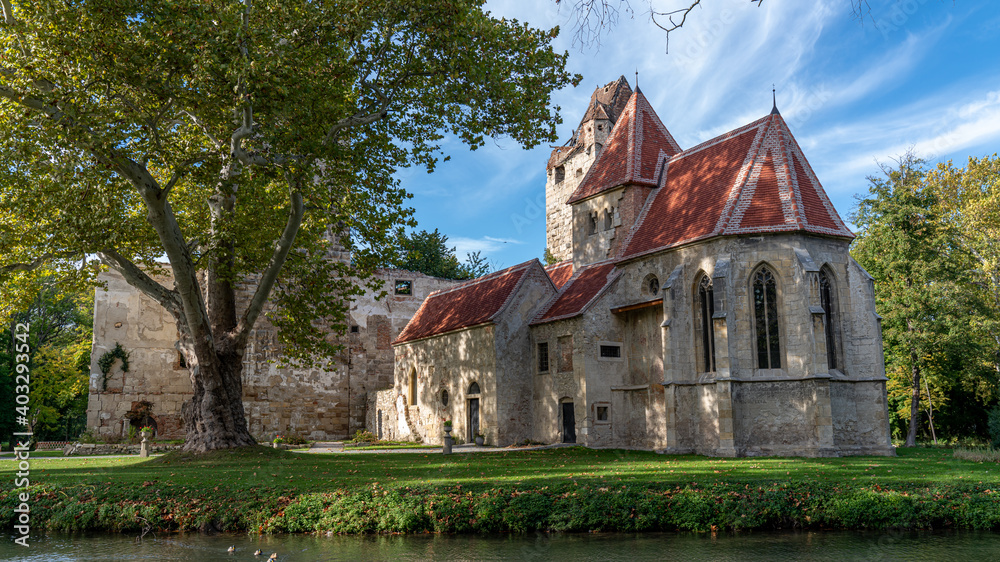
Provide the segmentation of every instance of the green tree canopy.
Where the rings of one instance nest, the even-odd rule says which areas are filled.
[[[860,200],[853,220],[860,230],[852,248],[852,255],[875,279],[877,309],[882,318],[889,395],[894,425],[907,427],[906,444],[914,447],[918,428],[922,426],[921,395],[930,395],[936,407],[941,408],[961,389],[963,382],[974,379],[980,374],[976,363],[984,351],[982,339],[977,337],[974,325],[983,304],[972,282],[973,262],[953,223],[942,218],[939,194],[927,183],[927,174],[923,161],[906,154],[895,168],[884,167],[884,177],[869,177],[869,196]],[[954,409],[959,412],[964,404],[954,404]]]
[[[414,231],[408,234],[401,228],[396,231],[397,253],[385,264],[389,267],[419,272],[436,277],[461,280],[476,278],[490,272],[490,266],[480,252],[469,254],[465,262],[460,262],[455,253],[455,247],[448,247],[447,243],[448,237],[435,229],[432,233],[426,230]]]
[[[9,315],[8,320],[0,329],[0,442],[8,440],[14,431],[24,431],[24,427],[17,424],[15,365],[15,328],[18,323],[29,324],[31,328],[27,342],[30,372],[28,415],[35,440],[68,439],[76,436],[84,429],[90,367],[90,352],[92,336],[93,293],[63,293],[50,277],[41,279],[36,287],[35,297],[26,308]]]
[[[434,168],[443,134],[452,134],[476,149],[488,137],[507,136],[529,147],[555,138],[558,108],[551,105],[549,93],[579,79],[565,73],[566,54],[555,54],[549,43],[559,30],[535,30],[521,23],[490,17],[480,0],[357,0],[260,2],[215,0],[40,2],[0,1],[0,161],[0,310],[14,311],[31,293],[21,289],[44,263],[61,275],[64,283],[91,284],[99,271],[94,256],[163,306],[177,321],[181,339],[178,346],[192,372],[193,398],[184,408],[188,450],[200,451],[253,444],[242,409],[242,353],[266,301],[278,306],[273,317],[291,358],[309,362],[331,357],[337,349],[324,336],[345,326],[345,302],[384,260],[396,226],[412,223],[406,195],[392,175],[398,168],[416,164]],[[337,243],[354,253],[351,261],[328,259]],[[247,306],[236,309],[236,280],[249,294]],[[159,283],[151,273],[169,273],[173,282]]]

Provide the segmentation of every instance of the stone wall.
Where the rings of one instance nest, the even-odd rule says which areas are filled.
[[[540,309],[556,294],[556,290],[541,266],[532,266],[525,272],[519,287],[511,296],[496,324],[495,337],[497,369],[498,433],[496,443],[502,445],[521,443],[533,437],[532,419],[534,376],[536,364],[533,360],[532,341],[529,325]]]
[[[263,314],[251,334],[244,358],[244,406],[251,434],[271,440],[276,434],[292,434],[311,439],[332,439],[344,437],[365,426],[367,393],[392,382],[393,356],[391,343],[430,292],[452,286],[456,282],[399,270],[380,270],[378,276],[389,295],[379,300],[371,290],[352,302],[349,333],[330,336],[345,346],[339,357],[317,368],[281,364],[282,354],[276,329]],[[88,426],[103,435],[121,435],[125,413],[140,400],[151,401],[159,437],[184,437],[180,406],[191,397],[190,376],[174,346],[178,336],[174,319],[156,303],[130,287],[119,274],[103,273],[101,279],[108,282],[108,290],[96,289],[90,402],[88,406]],[[122,374],[118,362],[108,378],[107,390],[102,389],[97,359],[118,342],[131,354],[131,372]],[[240,287],[237,308],[242,309],[250,299],[249,287]],[[395,294],[395,280],[410,281],[410,294]],[[159,280],[169,286],[168,278]]]
[[[135,290],[116,272],[101,274],[100,280],[107,282],[107,289],[95,289],[95,305],[87,422],[88,428],[101,435],[122,435],[126,420],[125,414],[143,399],[152,403],[152,415],[156,423],[158,438],[183,438],[184,432],[180,413],[182,404],[192,396],[192,387],[187,369],[181,366],[179,353],[174,347],[178,334],[174,320],[158,303]],[[101,356],[113,349],[118,342],[129,355],[130,368],[128,373],[122,371],[120,361],[115,362],[105,381],[97,363]],[[164,283],[169,281],[161,277],[157,280]]]
[[[578,441],[595,446],[633,447],[726,456],[765,454],[821,456],[835,454],[893,454],[889,439],[878,318],[874,313],[870,277],[849,257],[847,241],[799,234],[782,234],[765,236],[719,238],[621,264],[622,274],[582,317],[533,326],[533,345],[548,341],[551,355],[557,353],[559,337],[573,336],[573,373],[535,374],[535,439],[552,443],[560,436],[558,401],[572,399],[577,405]],[[772,269],[777,281],[781,368],[758,369],[751,292],[751,276],[763,263]],[[823,267],[833,279],[837,321],[840,369],[829,369],[827,363],[824,311],[819,305],[818,274]],[[715,315],[710,321],[714,336],[716,369],[710,372],[701,357],[701,323],[697,312],[699,283],[706,274],[713,282]],[[622,345],[621,360],[599,357],[601,343]],[[596,422],[596,407],[610,405],[610,420]],[[656,294],[649,292],[653,276],[661,287]]]
[[[396,406],[396,424],[402,428],[404,418],[412,434],[399,436],[404,439],[416,439],[418,435],[424,443],[441,444],[443,436],[443,421],[453,420],[453,436],[460,442],[470,442],[468,422],[468,401],[472,398],[479,398],[480,427],[488,443],[496,444],[498,439],[497,359],[494,335],[495,325],[489,324],[402,344],[395,346],[396,374],[394,385],[388,393]],[[415,374],[416,404],[408,403],[410,376]],[[470,395],[469,390],[473,382],[481,388],[478,396]],[[448,396],[446,405],[443,396],[446,391]]]

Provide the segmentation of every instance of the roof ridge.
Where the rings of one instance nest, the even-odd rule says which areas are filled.
[[[542,319],[554,305],[573,285],[585,272],[597,267],[602,267],[608,265],[612,265],[611,271],[609,271],[608,276],[617,271],[616,262],[613,258],[609,258],[586,265],[574,271],[570,279],[566,281],[553,297],[539,310],[529,324],[541,323]],[[592,299],[586,303],[576,312],[572,314],[546,319],[545,322],[571,317],[575,316],[584,311],[590,306]],[[603,288],[596,293],[599,294],[605,289]],[[605,280],[605,287],[609,281]]]
[[[477,278],[465,281],[451,287],[434,291],[428,294],[427,298],[456,291],[468,287],[512,273],[516,270],[525,268],[533,261],[537,261],[536,257],[531,260],[509,267],[503,270],[495,271]]]
[[[645,164],[655,157],[654,168],[660,165],[663,156],[671,157],[683,151],[642,92],[634,91],[618,118],[604,146],[566,203],[574,203],[585,200],[626,184],[653,186],[657,185],[656,170],[653,171],[653,177],[644,177]],[[648,145],[657,155],[646,158],[643,152]],[[648,132],[645,124],[646,118],[650,119]]]

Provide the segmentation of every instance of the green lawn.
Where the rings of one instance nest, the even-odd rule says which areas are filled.
[[[159,485],[210,488],[223,484],[239,487],[255,486],[308,492],[377,484],[386,487],[460,484],[471,489],[498,485],[541,486],[571,483],[603,485],[625,483],[687,484],[785,482],[840,482],[857,485],[1000,483],[1000,464],[956,460],[948,449],[899,449],[898,457],[794,458],[773,457],[728,459],[693,456],[668,456],[642,451],[596,450],[575,447],[530,451],[455,454],[450,456],[417,453],[356,455],[291,453],[266,448],[188,458],[175,453],[152,459],[128,458],[90,459],[34,459],[31,468],[31,482],[63,486],[155,482]],[[0,458],[0,490],[13,482],[14,462]]]
[[[444,455],[434,453],[304,454],[261,447],[199,456],[173,453],[156,458],[40,458],[31,463],[33,524],[60,531],[111,531],[212,529],[258,533],[291,532],[345,533],[424,532],[467,533],[523,532],[536,530],[605,531],[828,528],[958,528],[1000,529],[1000,463],[958,460],[946,449],[900,449],[898,457],[720,459],[695,456],[666,456],[648,452],[575,448]],[[0,458],[0,527],[15,521],[14,461]]]

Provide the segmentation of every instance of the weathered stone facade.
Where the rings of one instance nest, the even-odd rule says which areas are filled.
[[[377,301],[371,290],[352,303],[349,333],[330,336],[345,346],[340,356],[326,367],[311,369],[279,365],[282,353],[275,328],[263,314],[250,337],[244,358],[244,406],[251,433],[260,437],[293,434],[312,439],[338,439],[365,427],[367,392],[392,384],[394,359],[391,344],[429,293],[454,285],[454,281],[435,278],[418,273],[390,269],[377,272],[389,295]],[[101,274],[109,289],[96,289],[88,427],[103,435],[119,435],[127,426],[125,414],[141,400],[150,401],[158,436],[178,438],[184,435],[181,406],[192,394],[190,377],[174,345],[179,336],[173,318],[154,301],[133,288],[116,272]],[[130,371],[122,374],[119,361],[115,363],[104,389],[97,363],[100,357],[118,343],[130,354]],[[397,294],[396,281],[409,282],[409,294]],[[238,292],[238,307],[244,306],[249,297],[246,289]],[[159,280],[169,286],[168,278]]]
[[[500,343],[501,321],[482,324],[469,300],[479,298],[487,308],[495,291],[469,288],[466,300],[432,297],[427,304],[453,308],[449,325],[438,316],[417,314],[396,343],[395,386],[372,399],[397,437],[440,442],[443,420],[452,419],[458,439],[469,439],[470,384],[479,382],[483,409],[489,440],[503,446],[527,437],[533,440],[723,456],[895,454],[890,442],[881,333],[871,277],[848,255],[852,234],[836,213],[776,108],[766,117],[690,149],[681,150],[642,95],[621,78],[596,92],[573,140],[551,154],[546,188],[548,249],[565,263],[549,269],[559,289],[529,308],[535,316],[516,325],[527,333]],[[629,96],[624,105],[608,92]],[[439,398],[445,390],[453,400],[447,404]]]
[[[453,421],[453,436],[463,442],[471,441],[478,430],[489,444],[509,445],[527,440],[533,435],[531,356],[522,352],[530,347],[530,323],[542,305],[557,293],[540,262],[532,261],[431,296],[413,321],[441,321],[433,316],[448,297],[483,296],[488,313],[488,321],[445,331],[432,337],[409,337],[405,330],[395,346],[396,380],[392,388],[381,391],[369,403],[374,405],[375,416],[369,418],[369,429],[377,433],[380,424],[385,438],[419,439],[426,443],[442,443],[444,421]]]

